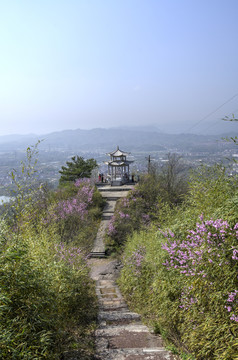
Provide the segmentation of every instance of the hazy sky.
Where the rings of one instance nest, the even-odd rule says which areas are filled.
[[[40,134],[65,129],[108,127],[123,125],[137,125],[156,124],[163,129],[166,125],[171,129],[181,126],[181,130],[195,129],[195,124],[226,102],[219,110],[201,122],[204,128],[212,128],[223,116],[238,112],[238,0],[232,0],[27,0],[0,0],[0,135],[15,133],[28,133],[32,132]]]

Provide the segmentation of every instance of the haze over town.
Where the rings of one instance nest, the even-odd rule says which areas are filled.
[[[223,116],[238,115],[238,70],[237,25],[238,2],[234,0],[202,0],[196,1],[158,0],[131,0],[99,1],[95,0],[45,1],[13,0],[1,3],[0,20],[0,44],[1,48],[0,67],[0,136],[10,134],[45,134],[66,129],[83,129],[154,125],[162,132],[209,134],[233,131],[237,130],[237,124],[222,123]]]

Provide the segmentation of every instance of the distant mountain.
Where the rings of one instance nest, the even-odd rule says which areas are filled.
[[[155,132],[162,133],[165,131],[161,131],[161,129],[156,125],[149,125],[143,126],[140,125],[136,126],[123,126],[112,128],[113,129],[118,129],[129,130],[136,131],[151,132]]]
[[[167,151],[194,151],[198,147],[208,151],[212,151],[219,146],[222,148],[221,136],[210,135],[178,134],[178,135],[161,133],[157,127],[131,127],[125,128],[112,128],[108,129],[98,128],[90,130],[84,130],[80,129],[74,130],[66,130],[38,136],[34,134],[24,135],[18,135],[0,136],[0,152],[19,151],[25,150],[28,146],[33,145],[39,140],[43,140],[40,146],[41,149],[49,151],[93,151],[101,151],[105,152],[114,150],[118,144],[121,149],[128,151],[138,150],[155,151],[163,150]],[[229,137],[235,134],[227,134]]]

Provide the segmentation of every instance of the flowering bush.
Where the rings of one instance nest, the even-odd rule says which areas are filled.
[[[187,276],[207,277],[206,267],[215,267],[217,272],[222,265],[229,265],[233,267],[235,265],[233,260],[238,260],[236,256],[237,250],[238,230],[238,222],[233,228],[229,226],[228,222],[221,219],[214,220],[213,219],[200,223],[196,223],[196,230],[188,230],[187,240],[180,241],[174,239],[174,234],[170,231],[162,234],[169,240],[161,247],[168,252],[169,258],[164,265],[169,269],[170,268],[178,269],[181,274],[185,274]],[[201,221],[203,218],[201,215]]]
[[[81,248],[89,252],[92,246],[96,233],[98,227],[103,204],[102,196],[91,181],[90,179],[86,178],[84,179],[79,179],[74,183],[66,188],[61,188],[55,192],[49,200],[48,206],[45,210],[45,214],[42,218],[43,224],[57,229],[57,232],[60,236],[61,242],[67,242],[80,244]]]
[[[141,189],[141,185],[139,182],[135,187],[128,195],[127,197],[122,199],[118,201],[116,209],[109,223],[107,234],[107,243],[109,248],[114,250],[121,251],[120,246],[124,244],[127,238],[133,231],[138,230],[143,227],[148,227],[150,224],[153,217],[154,206],[156,202],[156,196],[153,197],[153,203],[150,195],[149,197],[150,192],[148,190],[148,194],[145,194],[143,189]],[[148,213],[148,208],[150,210]]]
[[[87,210],[90,204],[92,204],[92,200],[94,191],[94,186],[91,185],[89,179],[78,179],[73,185],[69,192],[64,189],[60,189],[56,194],[57,197],[54,206],[51,211],[47,218],[45,222],[53,220],[58,221],[62,219],[65,219],[71,215],[75,215],[79,216],[83,221],[88,212]]]
[[[201,222],[197,222],[195,230],[187,230],[187,237],[180,239],[172,230],[162,230],[156,235],[153,229],[146,233],[134,234],[126,246],[125,253],[123,260],[124,266],[119,284],[128,301],[133,305],[134,309],[143,313],[148,318],[157,319],[155,328],[182,348],[184,343],[190,351],[199,359],[233,359],[235,352],[235,340],[238,334],[238,266],[237,257],[238,223],[231,227],[227,221],[220,219],[203,220],[201,216]],[[226,338],[226,350],[222,347]],[[166,243],[161,239],[166,237]]]
[[[230,320],[238,322],[238,302],[236,298],[238,283],[237,277],[238,271],[237,255],[238,251],[238,222],[234,227],[230,227],[227,221],[220,219],[203,221],[203,216],[201,216],[202,223],[196,223],[196,230],[189,230],[186,240],[181,241],[174,238],[174,234],[170,231],[163,234],[167,239],[166,243],[161,247],[168,252],[169,257],[164,264],[168,270],[177,271],[184,276],[192,278],[187,280],[187,287],[188,291],[187,296],[185,290],[182,294],[180,307],[188,311],[189,307],[184,305],[185,299],[191,298],[190,305],[195,304],[203,309],[206,305],[204,302],[205,295],[197,292],[197,288],[193,286],[194,282],[199,282],[204,289],[209,284],[210,290],[208,286],[206,297],[210,291],[221,289],[222,293],[219,294],[221,303],[225,303],[223,307],[227,309]],[[228,301],[230,305],[225,305]],[[190,294],[195,293],[194,297]]]
[[[73,184],[77,188],[77,192],[74,197],[61,201],[57,204],[56,211],[55,209],[56,218],[61,219],[65,219],[71,215],[77,215],[82,220],[84,220],[88,213],[88,208],[90,204],[92,204],[93,195],[95,187],[90,184],[90,179],[79,179]]]
[[[133,234],[129,237],[124,249],[123,260],[124,265],[119,282],[123,294],[134,310],[140,312],[166,340],[172,341],[175,346],[185,353],[184,358],[188,359],[209,360],[233,360],[238,358],[237,344],[238,328],[238,205],[237,178],[226,177],[225,169],[217,166],[209,169],[202,168],[197,174],[193,174],[190,183],[190,191],[184,203],[174,208],[164,206],[161,202],[153,215],[156,220],[148,229]],[[143,258],[138,269],[137,265],[138,250],[143,247]]]
[[[89,278],[86,253],[90,250],[90,239],[94,239],[98,223],[95,210],[99,209],[102,199],[88,179],[76,181],[72,187],[68,187],[58,191],[48,191],[42,187],[34,187],[34,192],[19,185],[16,200],[9,204],[5,214],[5,220],[0,219],[0,358],[8,360],[13,359],[56,359],[61,358],[64,351],[69,350],[70,346],[79,347],[81,359],[87,357],[91,346],[86,341],[97,312],[96,299],[93,282]],[[83,335],[83,346],[78,339]],[[87,347],[87,355],[83,351],[83,347]]]
[[[131,271],[137,275],[141,274],[141,273],[143,262],[145,258],[146,248],[143,246],[139,246],[138,249],[134,250],[131,255],[127,258],[125,258],[125,262],[130,269],[131,267]]]
[[[86,266],[86,261],[88,257],[87,254],[85,257],[85,255],[79,247],[71,246],[66,247],[64,243],[61,243],[55,246],[56,252],[55,256],[57,261],[64,262],[65,264],[70,266],[76,269],[79,269]]]

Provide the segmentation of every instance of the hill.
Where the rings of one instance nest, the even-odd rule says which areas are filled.
[[[205,151],[216,151],[225,146],[218,142],[224,134],[218,135],[173,134],[167,134],[161,132],[155,128],[144,128],[137,127],[133,128],[129,128],[108,128],[110,129],[99,128],[88,130],[77,129],[75,130],[65,130],[48,134],[38,135],[34,134],[24,135],[18,135],[0,136],[0,152],[18,151],[25,150],[30,144],[35,144],[39,138],[44,140],[41,145],[41,149],[59,151],[100,151],[104,152],[111,151],[117,145],[129,151],[157,151],[161,150],[168,151],[189,151],[191,152],[203,149]],[[235,135],[233,134],[226,134],[229,136]]]

